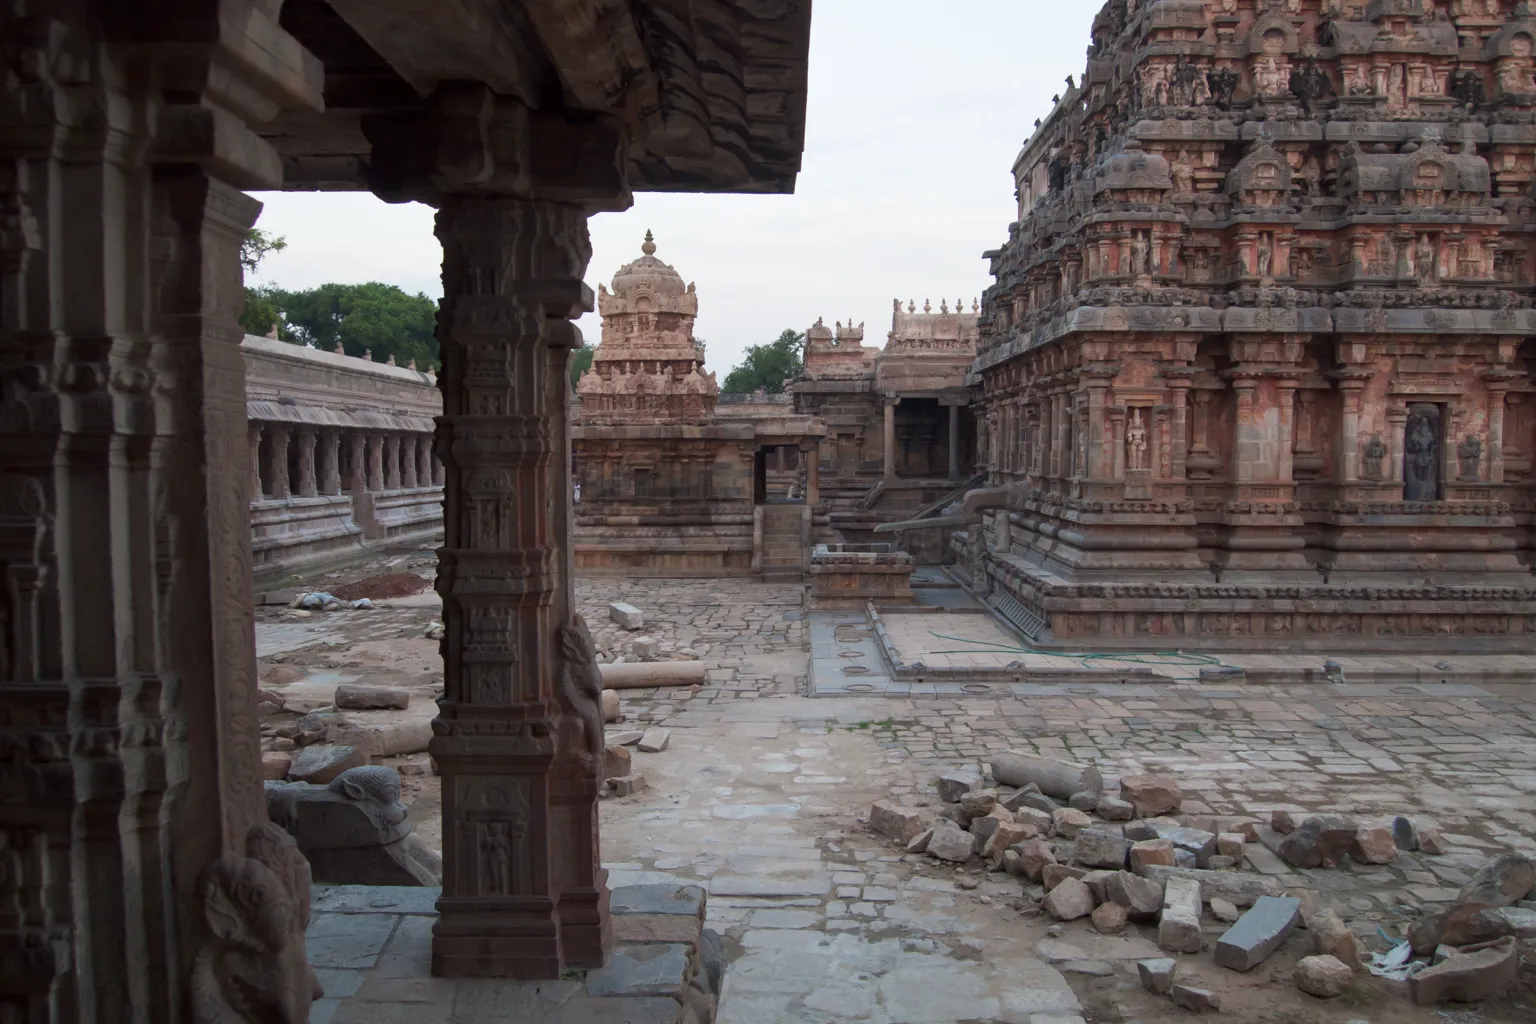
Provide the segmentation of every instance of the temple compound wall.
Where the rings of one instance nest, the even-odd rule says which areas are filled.
[[[433,374],[247,334],[240,346],[245,366],[248,438],[252,471],[251,534],[254,571],[258,579],[354,554],[372,543],[426,543],[442,533],[443,468],[432,452],[432,434],[443,403]]]
[[[883,348],[864,347],[864,324],[828,327],[820,320],[807,331],[803,372],[787,386],[797,412],[824,420],[828,434],[819,446],[821,492],[828,505],[830,523],[843,542],[870,542],[876,525],[906,518],[953,493],[975,473],[980,436],[967,377],[976,353],[978,304],[967,314],[958,300],[952,312],[946,299],[935,312],[927,300],[919,312],[914,301],[893,301],[892,326]],[[907,536],[903,542],[923,561],[938,562],[949,558],[948,538],[937,530]]]
[[[819,439],[821,427],[810,417],[796,414],[787,400],[754,395],[723,404],[714,374],[704,370],[704,352],[691,333],[699,305],[695,288],[654,255],[657,248],[648,231],[640,257],[615,273],[612,292],[600,284],[597,301],[602,320],[602,338],[589,369],[578,382],[572,443],[579,498],[575,506],[574,551],[576,569],[583,573],[687,577],[745,575],[773,570],[804,571],[816,526],[815,472],[799,487],[799,498],[789,499],[790,479],[798,475],[800,448]]]
[[[1097,16],[1087,68],[1024,147],[1014,167],[1020,216],[991,258],[996,281],[984,296],[976,371],[989,438],[989,489],[970,500],[985,522],[958,545],[976,584],[1039,639],[1056,644],[1353,648],[1474,642],[1482,649],[1528,649],[1536,632],[1536,590],[1531,577],[1536,440],[1532,173],[1536,160],[1536,26],[1526,5],[1482,0],[1211,0],[1115,1]]]

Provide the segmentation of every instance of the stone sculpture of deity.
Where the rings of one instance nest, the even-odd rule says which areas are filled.
[[[1128,470],[1141,471],[1146,469],[1147,449],[1148,445],[1147,434],[1140,409],[1134,409],[1126,432],[1127,462]]]

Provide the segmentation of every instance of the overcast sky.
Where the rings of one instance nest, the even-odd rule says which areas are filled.
[[[1097,0],[816,0],[812,28],[806,146],[795,195],[767,196],[640,194],[626,213],[597,215],[591,222],[594,254],[587,281],[594,288],[635,257],[647,228],[654,232],[660,257],[697,285],[700,310],[694,333],[708,342],[708,367],[724,376],[750,344],[772,340],[787,326],[801,331],[818,319],[866,322],[866,344],[884,344],[893,298],[971,303],[990,281],[981,253],[1002,243],[1015,210],[1010,167],[1036,119],[1046,115],[1066,76],[1081,74]],[[257,193],[267,205],[257,225],[288,240],[287,251],[268,257],[254,281],[301,289],[327,282],[381,281],[440,298],[440,248],[432,234],[432,209],[415,204],[393,206],[362,193]],[[601,327],[595,312],[579,322],[585,338],[597,342]]]

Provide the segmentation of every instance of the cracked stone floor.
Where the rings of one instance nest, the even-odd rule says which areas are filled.
[[[1107,778],[1146,768],[1178,774],[1192,815],[1266,815],[1271,808],[1345,811],[1364,821],[1408,812],[1447,831],[1454,848],[1447,856],[1406,858],[1387,868],[1296,871],[1269,864],[1290,885],[1318,888],[1362,937],[1402,920],[1406,910],[1443,903],[1487,855],[1505,848],[1536,852],[1536,699],[1514,685],[1233,687],[1175,680],[986,698],[805,696],[812,630],[797,586],[738,581],[580,579],[577,597],[607,658],[624,653],[633,639],[656,638],[663,657],[700,657],[710,680],[697,694],[684,689],[625,690],[623,729],[654,723],[672,730],[666,751],[633,755],[650,788],[601,805],[603,849],[613,885],[682,878],[708,887],[708,922],[725,936],[731,961],[718,1019],[723,1024],[866,1022],[876,1024],[1163,1022],[1188,1016],[1136,986],[1134,959],[1158,954],[1148,932],[1102,937],[1078,921],[1053,938],[1014,878],[982,874],[975,889],[960,889],[954,869],[902,853],[860,823],[876,798],[935,805],[930,780],[938,770],[984,767],[991,751],[1013,748],[1096,763]],[[441,671],[423,628],[439,614],[429,596],[303,620],[277,608],[257,613],[262,672],[361,674],[370,681],[404,683],[423,693],[409,713],[426,715]],[[1272,1024],[1445,1024],[1452,1019],[1412,1007],[1371,981],[1329,1004],[1300,995],[1290,983],[1290,968],[1306,950],[1295,940],[1258,970],[1241,976],[1198,961],[1189,972],[1224,998],[1222,1018]],[[428,843],[439,844],[437,785],[421,754],[398,758],[416,826]],[[1536,1000],[1484,1007],[1460,1024],[1530,1020]],[[618,599],[643,609],[647,628],[629,634],[607,621],[606,604]],[[347,572],[349,580],[382,570],[377,564]]]

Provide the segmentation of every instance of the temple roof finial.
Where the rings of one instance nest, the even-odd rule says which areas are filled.
[[[648,228],[642,246],[642,252],[648,256],[654,255],[656,248],[652,233]]]

